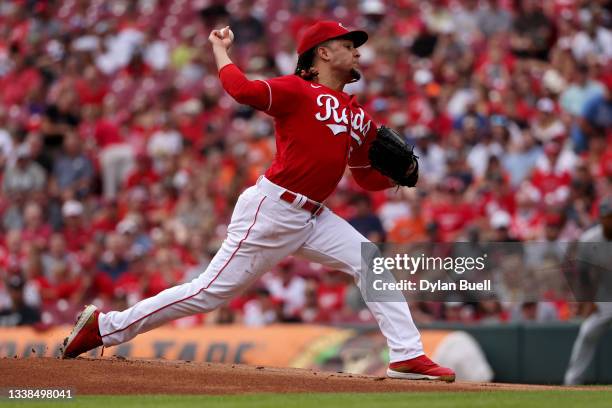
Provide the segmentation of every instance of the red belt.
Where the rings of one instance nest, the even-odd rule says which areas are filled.
[[[314,216],[318,216],[323,210],[325,208],[323,204],[318,203],[308,199],[301,207],[303,209],[309,212]],[[285,201],[292,204],[296,200],[297,195],[288,191],[286,191],[281,194],[280,198]]]

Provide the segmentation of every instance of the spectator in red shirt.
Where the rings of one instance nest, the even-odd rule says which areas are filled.
[[[83,74],[83,78],[77,80],[75,85],[79,98],[80,103],[83,105],[89,105],[100,106],[102,103],[109,90],[106,80],[99,72],[94,65],[88,65]]]
[[[151,158],[142,151],[135,156],[135,166],[127,176],[124,183],[124,186],[129,189],[136,186],[142,185],[147,186],[158,182],[160,178],[153,168]]]
[[[183,137],[187,145],[193,146],[196,151],[200,151],[205,145],[206,140],[205,137],[206,117],[202,111],[202,103],[197,99],[189,99],[178,106],[176,110],[177,112],[177,129]]]
[[[134,153],[132,148],[124,139],[120,132],[120,128],[117,119],[116,109],[111,103],[105,104],[104,117],[99,118],[95,126],[94,134],[98,147],[100,151],[99,155],[102,174],[104,197],[108,199],[113,199],[117,195],[117,191],[120,186],[133,165],[134,157]]]
[[[51,289],[54,294],[55,300],[65,300],[72,304],[77,304],[81,302],[81,297],[84,293],[83,292],[84,286],[83,277],[71,270],[68,264],[64,262],[60,262],[55,265],[51,271],[50,284],[51,282]]]
[[[114,231],[121,219],[119,212],[118,203],[116,200],[101,200],[100,205],[92,217],[92,229],[96,232],[106,233]]]
[[[547,142],[544,148],[545,156],[538,162],[538,166],[534,172],[531,179],[533,184],[540,192],[545,203],[551,205],[561,203],[565,201],[569,194],[569,186],[571,179],[570,171],[568,166],[573,166],[573,162],[567,165],[561,160],[562,148],[561,144],[556,141]]]
[[[462,228],[470,223],[474,216],[474,210],[471,203],[466,201],[464,184],[459,178],[451,177],[444,182],[441,193],[442,198],[431,207],[431,218],[437,223],[442,239],[447,242],[453,241],[457,234],[461,233]]]
[[[22,240],[31,242],[41,249],[46,248],[52,232],[51,228],[49,224],[44,223],[42,208],[37,202],[29,202],[26,206],[24,212],[24,221],[25,225],[22,234]]]
[[[345,293],[347,288],[347,284],[344,280],[343,274],[339,271],[332,270],[324,273],[317,289],[317,300],[319,311],[318,319],[330,322],[341,315],[344,305]]]
[[[62,213],[64,224],[62,232],[66,241],[67,247],[70,252],[78,252],[83,250],[87,244],[93,237],[92,231],[86,226],[83,213],[84,213],[83,204],[75,200],[69,200],[64,203],[62,207]]]
[[[110,281],[108,282],[112,289],[113,296],[121,298],[125,298],[128,307],[133,304],[142,299],[144,295],[143,293],[144,289],[149,285],[147,274],[147,269],[150,261],[145,255],[132,257],[128,270],[119,277],[115,282]]]
[[[24,101],[25,97],[33,90],[41,86],[42,78],[39,71],[35,65],[35,59],[31,56],[21,56],[18,47],[11,47],[11,58],[14,62],[12,70],[0,80],[0,98],[5,106],[10,106],[20,104]]]

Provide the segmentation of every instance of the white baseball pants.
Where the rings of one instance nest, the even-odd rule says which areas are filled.
[[[585,383],[587,370],[591,363],[595,354],[599,342],[609,327],[612,326],[612,302],[597,302],[598,309],[592,314],[582,323],[576,340],[573,347],[568,368],[565,374],[564,383],[567,385],[577,385]]]
[[[299,207],[301,195],[291,204],[279,199],[284,189],[261,177],[256,186],[250,187],[241,194],[235,207],[228,230],[228,236],[206,270],[191,282],[170,288],[153,297],[141,301],[125,311],[99,314],[99,326],[104,345],[111,346],[126,342],[139,334],[181,317],[211,311],[233,298],[288,255],[294,254],[350,274],[358,284],[362,278],[361,257],[361,243],[368,241],[347,222],[326,208],[316,217]],[[388,341],[391,362],[401,361],[423,355],[423,350],[420,335],[412,319],[408,305],[404,302],[366,302]]]

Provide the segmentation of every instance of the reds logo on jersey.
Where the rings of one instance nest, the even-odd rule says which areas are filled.
[[[365,113],[361,107],[356,114],[346,107],[339,110],[340,104],[337,98],[329,94],[319,94],[316,101],[318,106],[324,108],[322,112],[318,112],[314,117],[319,121],[324,122],[331,119],[334,123],[327,123],[326,125],[332,132],[335,135],[348,131],[350,119],[350,135],[360,146],[371,126],[371,120],[365,121]],[[357,130],[361,136],[356,133]]]

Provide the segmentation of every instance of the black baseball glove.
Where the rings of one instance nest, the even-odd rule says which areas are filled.
[[[369,151],[369,159],[372,167],[384,175],[392,179],[399,185],[403,186],[414,187],[418,180],[418,158],[413,151],[413,147],[408,146],[403,137],[396,131],[381,125],[377,131],[376,139],[373,141]]]

